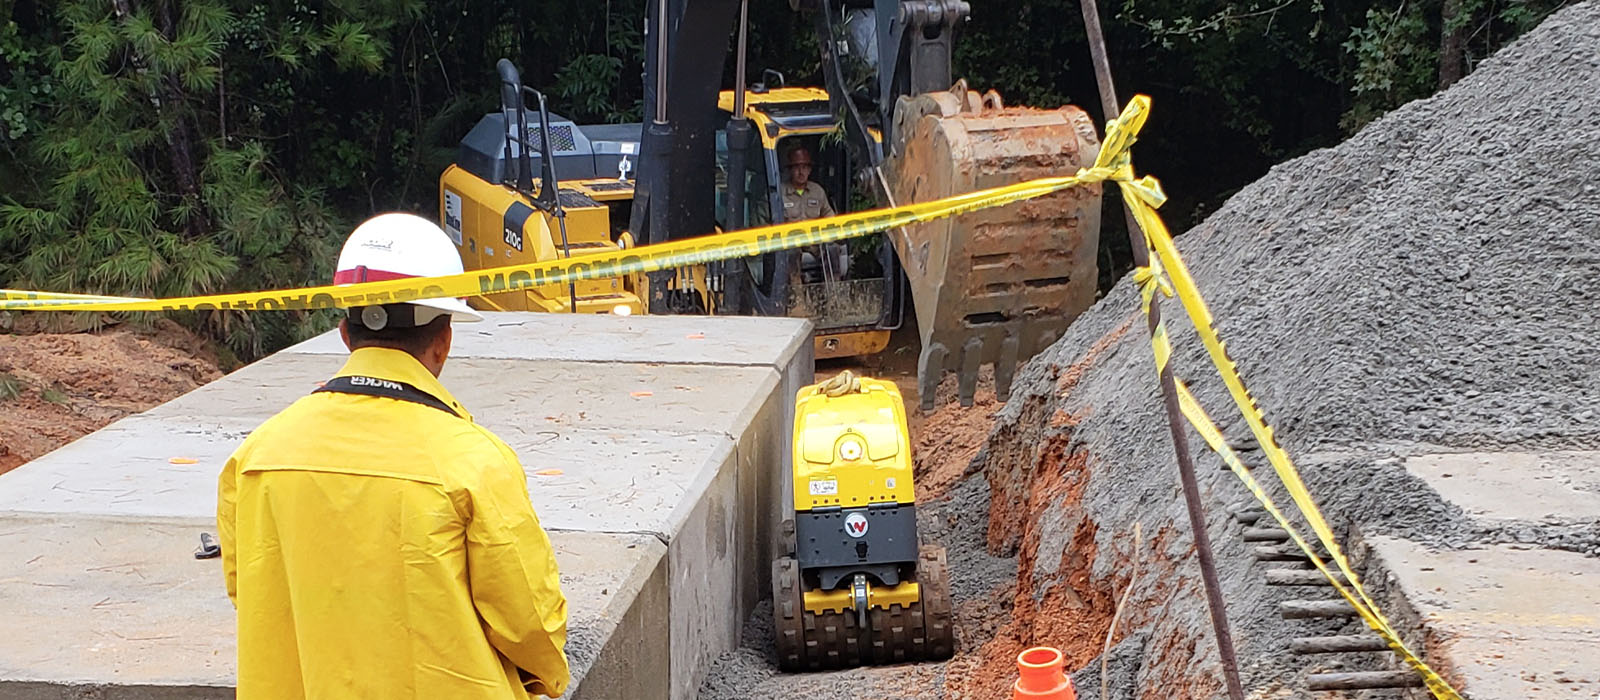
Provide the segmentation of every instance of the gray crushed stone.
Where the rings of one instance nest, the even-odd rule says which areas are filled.
[[[1096,657],[1082,669],[1071,675],[1077,700],[1134,700],[1138,697],[1137,674],[1143,659],[1147,636],[1141,634],[1134,634],[1122,640],[1102,657]],[[1105,682],[1106,693],[1101,696],[1102,678]],[[1102,674],[1102,659],[1106,665]]]
[[[1591,523],[1477,525],[1403,469],[1405,455],[1472,449],[1593,449],[1600,441],[1600,374],[1591,358],[1600,334],[1600,315],[1593,311],[1600,284],[1600,2],[1568,6],[1447,91],[1391,112],[1343,144],[1278,165],[1178,242],[1210,305],[1231,354],[1341,536],[1382,531],[1445,547],[1510,540],[1600,555],[1600,533]],[[1177,563],[1177,575],[1136,585],[1129,623],[1149,638],[1137,675],[1141,693],[1190,681],[1210,693],[1218,667],[1152,362],[1132,279],[1124,279],[1056,344],[1022,369],[982,456],[997,499],[1025,488],[1051,446],[1087,453],[1091,472],[1080,504],[1059,502],[1033,515],[1040,533],[1039,561],[1053,561],[1070,542],[1072,528],[1051,525],[1089,520],[1098,526],[1092,579],[1109,590],[1126,576],[1126,538],[1137,520],[1148,533],[1172,530],[1159,555]],[[1305,592],[1260,584],[1260,571],[1223,508],[1252,500],[1191,432],[1202,488],[1212,509],[1211,529],[1247,687],[1303,693],[1304,663],[1283,651],[1289,637],[1339,629],[1334,623],[1284,623],[1275,604]],[[1237,444],[1250,442],[1192,327],[1173,299],[1164,306],[1175,345],[1174,366]],[[1131,331],[1105,348],[1069,388],[1060,385],[1093,345],[1132,319]],[[1035,591],[1063,584],[1059,575],[1041,571]],[[1055,425],[1054,415],[1076,416],[1073,425]]]

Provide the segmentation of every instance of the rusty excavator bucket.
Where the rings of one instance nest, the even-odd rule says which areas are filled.
[[[1048,348],[1096,298],[1101,186],[1097,185],[1067,190],[1032,200],[910,226],[891,234],[909,281],[922,343],[918,372],[922,410],[933,409],[936,389],[947,369],[959,372],[958,395],[962,406],[972,405],[980,367],[993,363],[997,396],[1006,399],[1017,364]],[[1091,117],[1072,105],[1050,110],[1004,106],[999,94],[969,92],[963,80],[950,90],[899,99],[881,184],[895,203],[920,202],[1044,177],[1066,175],[1093,164],[1100,145]]]

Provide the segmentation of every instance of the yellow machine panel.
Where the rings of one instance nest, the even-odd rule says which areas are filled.
[[[885,609],[896,605],[906,609],[920,600],[921,588],[918,583],[907,581],[894,586],[875,586],[868,589],[869,607],[876,609]],[[806,610],[815,614],[853,612],[854,602],[851,592],[847,587],[830,590],[806,590],[803,595]]]
[[[802,389],[797,398],[793,446],[794,451],[793,488],[795,510],[806,511],[821,507],[858,507],[876,503],[914,503],[913,463],[903,399],[895,383],[867,378],[853,378],[845,382],[825,382]]]
[[[440,221],[457,246],[468,271],[565,258],[559,228],[549,215],[533,207],[526,197],[509,187],[486,181],[453,164],[440,178]],[[486,295],[469,300],[477,307],[492,310],[570,312],[575,304],[578,313],[641,313],[645,310],[637,290],[643,289],[636,276],[577,282],[571,290],[566,284],[534,284],[530,277],[492,276],[485,286]],[[591,191],[578,182],[564,184],[562,195],[566,213],[567,249],[574,255],[619,249],[611,239],[611,207],[589,195]]]
[[[745,93],[745,101],[747,106],[775,103],[779,104],[809,102],[829,102],[829,95],[825,89],[814,87],[780,87],[758,92],[752,90]],[[734,109],[735,96],[732,90],[721,90],[718,96],[718,108],[724,111],[730,112]]]
[[[886,349],[891,339],[891,331],[875,329],[871,330],[839,333],[817,333],[813,340],[815,359],[823,359],[876,355]]]

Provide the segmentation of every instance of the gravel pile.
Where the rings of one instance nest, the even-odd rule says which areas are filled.
[[[1600,343],[1600,315],[1593,311],[1600,288],[1600,1],[1568,6],[1443,94],[1396,109],[1343,144],[1278,165],[1179,241],[1247,381],[1337,528],[1392,533],[1446,547],[1499,539],[1594,552],[1600,533],[1582,524],[1486,531],[1403,470],[1404,456],[1456,449],[1600,448],[1600,374],[1590,350]],[[1131,279],[1125,279],[1055,345],[1023,368],[978,460],[984,474],[961,484],[922,519],[949,546],[958,607],[1017,576],[1010,636],[1070,648],[1082,697],[1098,697],[1099,662],[1081,652],[1085,627],[1104,637],[1112,601],[1129,585],[1135,523],[1144,531],[1139,577],[1115,638],[1108,698],[1224,696],[1149,349]],[[1283,650],[1288,637],[1337,630],[1339,623],[1282,624],[1274,605],[1303,592],[1264,586],[1226,509],[1250,498],[1191,433],[1246,685],[1259,697],[1301,697],[1304,663]],[[774,673],[767,611],[758,611],[746,628],[746,647],[718,661],[701,692],[706,698],[938,697],[951,663],[786,677]],[[1174,302],[1167,303],[1176,368],[1237,443],[1248,439],[1195,334]],[[981,661],[991,677],[1006,677],[1014,647],[995,646]],[[1005,697],[1004,686],[969,687],[965,697]]]
[[[1600,531],[1590,524],[1483,530],[1402,469],[1404,456],[1460,449],[1600,447],[1600,373],[1592,356],[1600,334],[1595,298],[1600,291],[1600,2],[1567,7],[1443,94],[1399,108],[1343,144],[1278,165],[1178,242],[1247,381],[1336,525],[1392,533],[1447,547],[1480,541],[1516,541],[1600,554]],[[1132,526],[1138,521],[1154,540],[1124,628],[1147,636],[1138,686],[1190,697],[1220,697],[1214,653],[1151,356],[1131,279],[1126,279],[1021,373],[981,457],[994,494],[992,544],[1022,554],[1020,586],[1041,600],[1062,587],[1084,601],[1126,587]],[[1211,529],[1249,688],[1293,687],[1300,663],[1282,650],[1287,639],[1316,629],[1282,625],[1273,606],[1293,593],[1264,587],[1223,507],[1250,499],[1192,433],[1202,484],[1213,510]],[[1235,442],[1247,443],[1246,431],[1175,299],[1165,305],[1176,347],[1175,366]],[[1069,565],[1074,535],[1088,523],[1094,532],[1093,561]],[[1041,489],[1084,468],[1088,482],[1076,488]],[[1050,642],[1051,626],[1035,626],[1038,641]],[[1024,524],[1013,522],[1019,508],[1030,512]]]

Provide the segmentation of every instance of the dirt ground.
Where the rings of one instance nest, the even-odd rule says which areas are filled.
[[[97,332],[0,334],[0,474],[125,416],[151,408],[222,376],[216,357],[207,348],[204,341],[172,321],[162,320],[146,330],[121,325]]]

